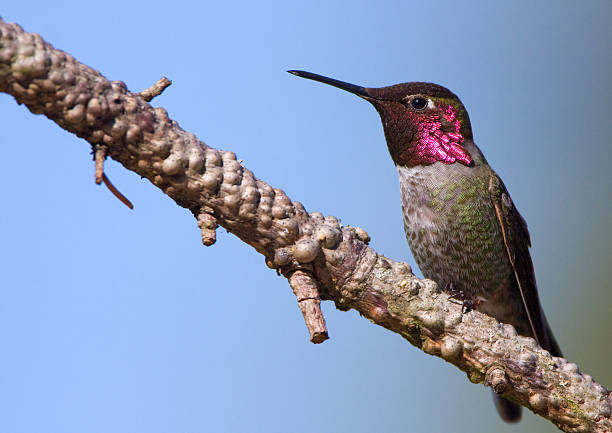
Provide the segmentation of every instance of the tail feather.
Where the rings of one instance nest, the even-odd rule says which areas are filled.
[[[515,403],[508,400],[497,394],[492,390],[493,400],[498,413],[504,422],[511,423],[516,423],[521,420],[522,412],[522,407]]]

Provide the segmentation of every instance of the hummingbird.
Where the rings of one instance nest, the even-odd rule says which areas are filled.
[[[535,338],[539,345],[553,356],[562,356],[559,346],[553,335],[540,303],[533,266],[529,251],[531,244],[527,224],[516,208],[502,180],[489,165],[479,147],[474,143],[470,120],[466,109],[458,97],[445,87],[433,83],[411,82],[376,88],[366,88],[305,71],[289,70],[291,74],[333,86],[357,95],[372,104],[380,115],[389,152],[398,172],[405,234],[412,253],[424,277],[433,280],[455,300],[460,300],[468,310],[472,308],[514,326],[518,334]],[[495,406],[504,422],[518,422],[521,417],[521,406],[493,393]]]

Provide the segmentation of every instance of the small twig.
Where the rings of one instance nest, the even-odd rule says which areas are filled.
[[[214,244],[216,239],[217,218],[213,214],[213,209],[201,207],[200,212],[197,216],[198,225],[201,230],[202,234],[202,243],[206,246],[210,246]]]
[[[123,195],[118,191],[110,181],[104,172],[102,175],[102,179],[107,188],[123,203],[129,208],[132,209],[134,208],[132,203]]]
[[[103,182],[104,168],[104,162],[106,158],[106,154],[107,148],[105,145],[98,144],[94,146],[95,171],[95,183],[99,185]]]
[[[161,77],[157,82],[147,89],[137,93],[141,98],[148,102],[149,102],[155,97],[160,95],[166,88],[172,84],[170,80],[165,77]]]
[[[317,344],[321,343],[329,338],[323,314],[320,305],[320,298],[316,282],[309,273],[301,270],[296,270],[289,278],[290,285],[297,299],[299,307],[302,313],[310,334],[310,342]]]
[[[507,390],[509,386],[508,379],[506,374],[505,369],[501,364],[494,364],[487,369],[484,382],[485,386],[490,386],[494,392],[501,395]]]
[[[98,185],[104,182],[105,186],[123,203],[129,208],[132,209],[134,208],[132,203],[122,194],[118,190],[110,181],[104,172],[104,162],[106,158],[107,146],[100,144],[96,144],[92,146],[94,150],[95,170],[95,181]]]

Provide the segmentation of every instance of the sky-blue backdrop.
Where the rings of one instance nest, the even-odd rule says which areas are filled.
[[[307,206],[368,230],[374,248],[391,258],[413,262],[402,229],[396,173],[386,149],[378,115],[368,103],[339,90],[292,76],[284,70],[304,69],[371,87],[406,81],[433,81],[447,86],[460,96],[470,113],[476,141],[505,182],[531,229],[535,265],[543,303],[567,357],[604,384],[611,387],[612,247],[611,100],[612,4],[608,1],[425,2],[214,2],[39,1],[4,2],[1,13],[114,80],[123,80],[133,92],[146,88],[164,74],[175,83],[153,104],[165,107],[173,119],[214,147],[233,150],[255,174]],[[132,433],[203,432],[554,432],[554,426],[528,413],[520,426],[503,426],[492,408],[488,389],[472,384],[455,368],[414,348],[397,335],[369,323],[354,312],[344,313],[324,304],[331,339],[318,347],[309,343],[303,321],[286,281],[264,266],[263,257],[221,229],[215,247],[203,248],[194,218],[143,179],[112,162],[107,163],[108,176],[136,205],[130,212],[104,188],[94,185],[89,145],[15,103],[11,97],[0,94],[0,182],[2,188],[0,236],[0,432]]]

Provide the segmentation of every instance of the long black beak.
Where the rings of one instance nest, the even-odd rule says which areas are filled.
[[[316,81],[333,86],[357,95],[361,97],[367,97],[371,98],[366,88],[327,77],[312,73],[304,71],[296,70],[290,70],[286,72],[288,72],[299,77],[310,79]]]

